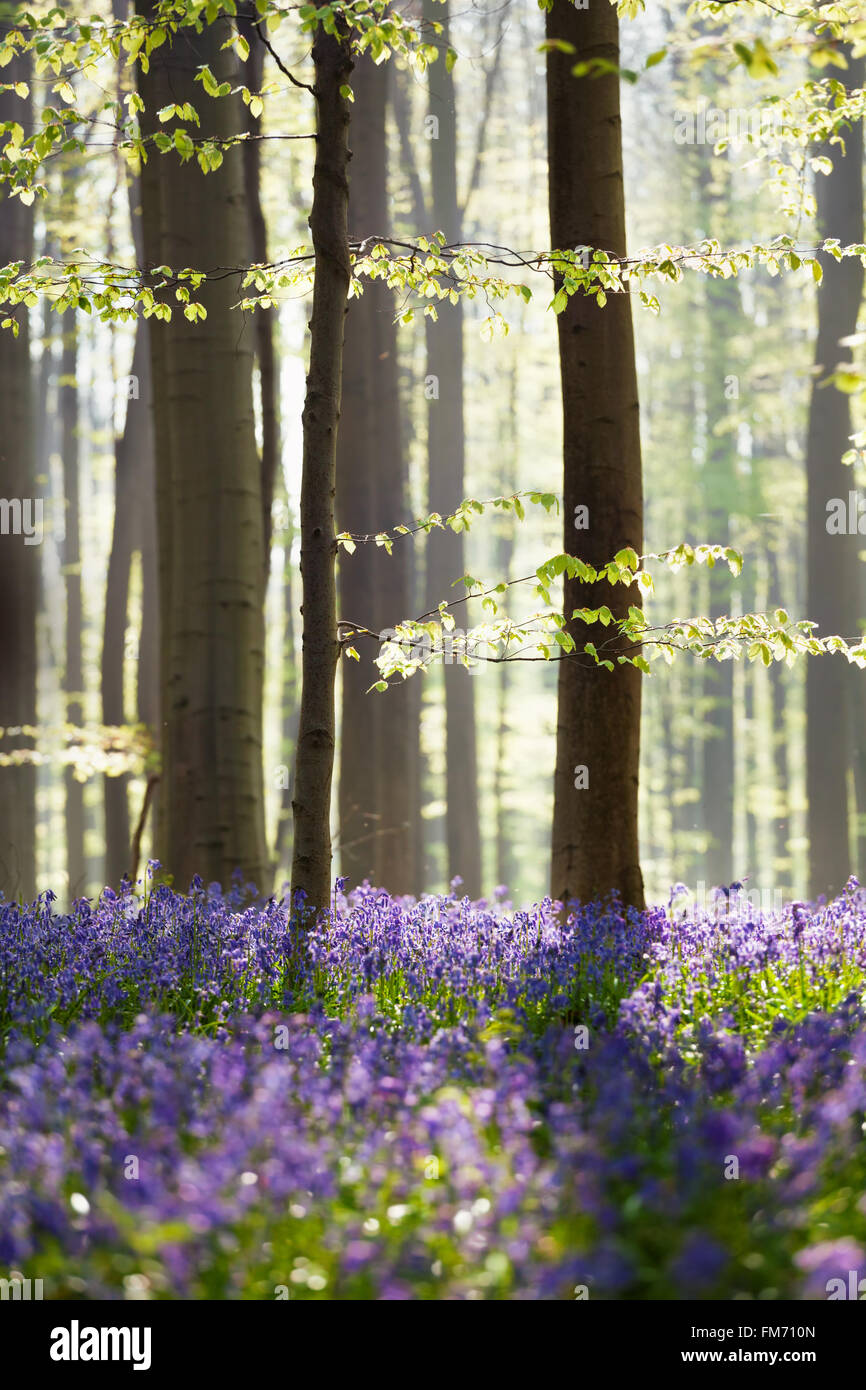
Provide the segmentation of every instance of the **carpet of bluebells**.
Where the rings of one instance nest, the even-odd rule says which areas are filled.
[[[568,915],[552,902],[514,912],[503,896],[473,904],[457,896],[396,899],[367,887],[337,898],[330,920],[304,935],[277,901],[263,904],[239,881],[227,894],[196,881],[183,896],[150,880],[144,893],[128,888],[56,914],[50,892],[26,908],[0,901],[0,1274],[44,1279],[45,1298],[575,1299],[827,1298],[828,1279],[866,1276],[866,896],[853,879],[838,900],[763,914],[736,899],[723,914],[592,905]]]

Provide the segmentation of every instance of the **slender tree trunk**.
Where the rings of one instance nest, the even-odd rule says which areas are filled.
[[[138,654],[138,719],[155,731],[158,724],[158,691],[159,659],[156,628],[155,555],[153,477],[153,441],[148,332],[148,325],[143,319],[137,324],[123,433],[115,440],[115,495],[113,532],[107,574],[101,673],[103,720],[106,725],[123,725],[127,719],[124,701],[124,666],[131,559],[138,544],[142,553],[142,626]],[[131,835],[128,796],[129,777],[125,775],[104,778],[105,834],[105,882],[116,885],[129,868]]]
[[[465,456],[463,310],[461,303],[440,306],[439,320],[426,319],[429,396],[428,425],[429,509],[446,515],[463,500]],[[464,892],[474,899],[481,894],[481,849],[479,819],[474,682],[459,665],[444,665],[446,720],[446,835],[449,878],[462,877]],[[449,6],[434,0],[424,0],[423,16],[444,26],[437,41],[441,57],[428,69],[431,128],[431,181],[433,230],[443,231],[449,243],[459,243],[463,231],[457,192],[457,135],[454,81],[444,59],[449,40]],[[427,576],[427,606],[432,609],[453,596],[452,584],[465,573],[464,536],[450,531],[435,533],[429,544]]]
[[[838,362],[850,360],[850,349],[840,347],[840,340],[855,331],[863,290],[863,268],[856,256],[838,262],[823,256],[824,279],[818,289],[818,331],[815,355],[816,373],[812,389],[807,442],[807,613],[822,633],[852,637],[856,611],[855,601],[857,536],[828,534],[828,502],[835,497],[847,500],[852,481],[850,470],[839,461],[849,446],[851,421],[848,395],[822,383]],[[850,872],[847,777],[850,763],[850,675],[843,657],[835,654],[806,662],[807,727],[806,752],[811,897],[840,891]],[[821,151],[834,162],[831,174],[816,176],[819,236],[839,238],[842,245],[864,241],[863,184],[863,129],[860,121],[846,131],[844,158],[838,145]],[[847,52],[848,68],[838,76],[850,90],[864,85],[864,58],[855,59]]]
[[[726,395],[726,380],[730,366],[730,333],[732,320],[741,307],[736,282],[709,278],[706,284],[705,420],[706,432],[703,469],[701,478],[708,542],[727,546],[730,541],[730,519],[735,485],[733,435],[724,425],[730,407]],[[703,663],[704,690],[703,725],[703,823],[708,836],[704,876],[708,885],[728,885],[733,879],[734,756],[733,661]],[[731,613],[731,575],[726,565],[720,563],[709,572],[709,616],[715,620]]]
[[[148,320],[141,318],[136,325],[131,371],[126,381],[125,420],[122,434],[115,440],[115,490],[113,530],[106,585],[101,672],[103,723],[118,726],[128,721],[124,700],[124,665],[132,556],[138,549],[141,560],[141,622],[137,658],[137,720],[148,728],[158,747],[160,725],[159,702],[160,671],[153,404]],[[116,885],[131,869],[131,836],[128,774],[104,778],[105,844],[105,883]],[[144,265],[140,180],[130,176],[127,185],[131,226],[137,266]],[[155,818],[158,803],[155,785],[151,790],[150,803]]]
[[[498,665],[497,711],[496,718],[494,780],[496,884],[509,886],[514,893],[512,840],[510,821],[506,801],[509,765],[508,756],[509,732],[508,710],[511,669],[507,661]],[[518,366],[516,356],[512,361],[507,383],[507,404],[502,422],[499,445],[503,460],[508,460],[502,481],[503,491],[512,492],[517,490],[519,413],[518,404]],[[496,559],[495,573],[504,580],[510,579],[515,547],[515,519],[512,512],[499,516],[495,550]]]
[[[293,806],[294,820],[292,902],[302,890],[308,911],[327,912],[331,895],[330,801],[335,749],[335,680],[339,649],[337,634],[334,507],[337,435],[340,412],[344,322],[351,274],[347,224],[348,214],[349,108],[340,88],[346,84],[353,67],[345,34],[328,35],[318,28],[313,46],[317,124],[317,141],[310,226],[315,257],[315,279],[310,327],[310,359],[303,419],[303,457],[300,524],[303,595],[302,682]]]
[[[125,427],[123,435],[115,441],[115,486],[113,531],[107,571],[101,671],[102,718],[105,725],[118,726],[125,723],[123,692],[124,652],[134,521],[129,471],[126,465],[128,431]],[[116,885],[129,868],[130,826],[128,799],[128,773],[104,778],[105,849],[104,878],[107,885]]]
[[[586,659],[567,657],[559,663],[557,744],[552,855],[552,892],[558,900],[587,900],[617,891],[625,903],[643,907],[644,895],[638,852],[638,790],[641,678],[634,666],[617,666],[612,673],[596,667]],[[630,298],[625,294],[611,296],[602,310],[591,297],[574,296],[558,319],[563,408],[565,550],[599,566],[626,545],[642,551],[642,487],[637,388]],[[619,84],[616,74],[589,80],[572,77],[574,62],[599,57],[619,65],[618,19],[615,7],[605,3],[578,12],[567,0],[555,0],[546,18],[547,38],[573,44],[572,52],[548,51],[547,66],[550,217],[553,248],[587,245],[623,256],[626,251]],[[565,586],[565,615],[579,606],[609,606],[615,616],[625,615],[630,603],[640,603],[634,591],[602,583],[591,588],[569,581]],[[580,649],[597,631],[571,621],[568,626]],[[589,530],[574,531],[575,507],[589,508]]]
[[[375,284],[368,283],[361,298],[353,299],[347,309],[342,364],[342,388],[336,460],[338,530],[373,536],[378,530],[377,477],[379,437],[376,416],[382,405],[376,348],[377,318],[383,306]],[[366,693],[378,676],[369,639],[347,636],[361,660],[346,659],[341,662],[341,741],[338,798],[341,873],[352,887],[366,879],[376,882],[377,839],[381,829],[381,764],[379,703],[383,696]],[[385,201],[383,74],[366,58],[359,59],[354,69],[348,224],[354,240],[386,234]],[[377,565],[382,559],[373,543],[360,543],[353,554],[340,554],[338,567],[339,619],[378,630],[376,609]]]
[[[38,544],[26,544],[27,536],[13,533],[11,523],[7,534],[0,535],[0,644],[0,754],[13,754],[33,748],[33,739],[26,735],[6,731],[36,724],[36,624],[39,583]],[[0,497],[11,505],[28,503],[31,526],[35,517],[36,494],[29,317],[27,308],[21,305],[13,312],[20,329],[16,338],[10,329],[0,330]],[[36,890],[36,770],[32,764],[0,766],[0,891],[8,898],[32,899]],[[31,263],[33,255],[33,211],[0,189],[0,266],[16,260]],[[14,92],[0,92],[0,122],[17,121],[29,130],[32,122],[32,100],[18,98]],[[15,57],[3,71],[2,82],[9,84],[30,80],[30,57]]]
[[[276,832],[274,857],[279,874],[290,867],[289,851],[291,842],[293,778],[298,725],[298,674],[296,656],[293,568],[291,558],[294,528],[286,499],[287,519],[287,533],[285,537],[283,583],[283,634],[281,708],[282,761],[289,772],[286,786],[283,788]]]
[[[138,401],[127,405],[127,420],[131,431],[129,445],[133,457],[131,468],[137,487],[134,507],[136,519],[135,540],[141,559],[141,627],[139,641],[136,691],[138,720],[149,730],[155,747],[160,747],[161,715],[161,667],[154,422],[154,403],[149,322],[141,319],[137,325],[135,350],[142,343],[132,367],[138,389]],[[142,267],[145,262],[140,178],[130,177],[127,184],[131,224],[137,264]],[[159,784],[157,780],[148,784],[153,825],[157,823],[159,812]]]
[[[274,337],[275,317],[272,309],[260,309],[255,312],[256,354],[258,360],[262,435],[261,462],[261,478],[266,568],[269,569],[273,498],[280,461],[280,433],[278,371]],[[250,226],[252,261],[261,264],[268,261],[267,229],[261,199],[261,120],[245,106],[246,126],[250,138],[243,144],[245,192]],[[257,93],[263,85],[264,46],[256,31],[255,22],[260,18],[256,12],[255,19],[245,14],[239,21],[239,27],[249,43],[249,54],[245,66],[245,80],[251,92]]]
[[[137,505],[137,542],[141,559],[142,604],[137,681],[137,709],[139,722],[149,728],[158,746],[160,726],[160,633],[156,507],[152,379],[149,348],[149,325],[144,324],[144,342],[141,357],[140,393],[141,409],[136,409],[134,417],[137,421],[134,451],[137,457],[135,473],[138,482]]]
[[[412,790],[411,821],[412,861],[415,867],[414,893],[421,894],[426,888],[428,847],[422,810],[428,762],[421,748],[421,725],[423,702],[423,683],[418,679],[407,682],[411,736]],[[425,198],[419,175],[417,154],[411,140],[409,107],[406,86],[412,77],[391,64],[388,75],[388,95],[401,155],[402,172],[408,181],[411,199],[412,223],[416,230],[430,230]],[[398,377],[401,430],[402,438],[407,441],[415,434],[418,378],[412,364],[406,364]],[[424,547],[411,549],[408,581],[411,613],[419,613],[425,608],[427,591],[425,552]]]
[[[171,323],[151,321],[151,355],[154,387],[161,644],[162,771],[157,855],[181,888],[195,875],[225,883],[236,868],[262,887],[269,876],[264,827],[262,741],[264,555],[260,461],[256,450],[252,393],[252,340],[231,308],[240,292],[236,278],[210,280],[199,292],[208,317],[190,324],[175,302]],[[241,149],[227,147],[220,170],[203,176],[194,160],[183,166],[175,155],[152,152],[141,176],[145,263],[208,269],[246,263],[249,243]],[[240,98],[207,99],[193,77],[205,62],[217,78],[237,84],[241,75],[236,55],[222,47],[231,32],[230,22],[219,19],[198,35],[189,30],[152,53],[149,72],[139,76],[145,134],[172,129],[175,122],[159,123],[156,112],[168,104],[192,102],[202,119],[196,134],[224,139],[243,127]],[[141,0],[140,13],[153,13],[146,0]]]
[[[506,885],[514,892],[514,862],[511,820],[507,804],[507,794],[509,779],[509,737],[510,731],[508,713],[511,682],[511,668],[507,661],[498,666],[498,679],[496,716],[494,785],[496,882],[497,886]],[[509,574],[514,550],[513,516],[502,517],[503,531],[497,547],[497,575],[504,577]]]
[[[65,326],[58,397],[61,422],[61,455],[63,467],[65,514],[64,564],[66,601],[64,694],[66,699],[65,718],[70,725],[79,727],[83,724],[82,601],[79,482],[79,439],[80,417],[77,380],[78,358],[76,327],[73,314]],[[67,860],[67,879],[70,900],[86,893],[86,867],[84,853],[84,818],[83,785],[75,776],[71,767],[65,769],[65,825]]]
[[[788,731],[786,713],[789,696],[789,673],[782,663],[774,662],[770,669],[772,688],[772,735],[775,775],[776,815],[774,819],[774,876],[784,877],[789,883],[789,892],[794,892],[791,880],[791,859],[788,842],[791,835],[790,822],[790,779],[788,761]],[[777,549],[770,552],[774,580],[770,601],[774,606],[785,605],[785,586],[780,554]]]
[[[744,663],[742,667],[742,712],[744,729],[742,765],[743,770],[742,787],[742,802],[745,812],[745,844],[746,864],[737,867],[737,878],[746,872],[754,874],[759,867],[758,858],[759,835],[752,790],[758,780],[757,757],[757,747],[760,736],[757,718],[756,679],[760,674],[754,664]],[[741,584],[741,597],[745,613],[755,611],[759,608],[757,593],[757,565],[752,565],[743,576]],[[712,796],[714,788],[707,788],[705,793]]]
[[[855,856],[853,869],[861,881],[866,870],[866,682],[855,679],[860,672],[855,670],[849,673],[852,678],[850,682],[852,733],[852,758],[856,813],[854,843]],[[855,580],[855,597],[857,616],[861,621],[866,605],[866,587],[859,572]]]
[[[416,680],[392,684],[386,692],[365,697],[376,701],[379,815],[375,871],[376,881],[394,894],[409,894],[418,891],[413,814],[418,801],[418,722],[420,710]],[[380,460],[376,475],[378,529],[393,526],[395,517],[407,521],[407,470],[404,456],[399,404],[397,327],[394,321],[395,306],[392,294],[381,282],[370,285],[371,305],[375,305],[375,360],[378,365],[378,393],[380,402],[374,439]],[[412,613],[412,541],[405,539],[396,543],[390,556],[376,546],[375,597],[375,624],[380,630]],[[382,111],[382,157],[385,162],[384,103]],[[376,75],[387,76],[380,68]]]

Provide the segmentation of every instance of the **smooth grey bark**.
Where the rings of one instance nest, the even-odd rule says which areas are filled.
[[[638,850],[638,789],[641,689],[640,671],[626,664],[609,673],[581,657],[569,656],[559,662],[557,733],[551,885],[555,899],[585,901],[618,892],[624,903],[643,907],[644,897]],[[591,297],[573,296],[558,321],[563,417],[565,550],[600,567],[625,545],[642,550],[642,476],[632,315],[629,295],[612,295],[602,310]],[[572,77],[574,63],[598,57],[620,66],[617,10],[606,2],[578,12],[567,0],[555,0],[546,17],[546,37],[573,45],[569,53],[550,49],[547,56],[549,196],[552,247],[566,249],[584,245],[624,256],[626,249],[619,82],[615,74],[589,80]],[[616,617],[626,615],[629,605],[641,601],[633,589],[566,581],[564,610],[579,650],[597,631],[569,619],[575,607],[607,605]],[[589,530],[574,531],[575,506],[589,508]],[[576,787],[577,767],[588,768],[589,786]]]
[[[290,853],[292,834],[292,792],[299,711],[299,673],[296,661],[295,618],[295,597],[291,557],[294,529],[293,520],[288,508],[288,501],[285,497],[287,522],[287,533],[284,538],[283,605],[283,632],[281,710],[282,761],[290,773],[282,790],[275,840],[274,857],[278,874],[290,869]]]
[[[496,884],[513,887],[514,861],[513,832],[506,802],[506,795],[509,778],[508,748],[510,730],[508,712],[511,677],[510,663],[502,662],[498,668],[494,779]],[[507,385],[507,408],[503,419],[500,440],[501,456],[509,461],[502,480],[503,491],[517,492],[517,473],[518,404],[517,397],[518,369],[516,359],[512,362]],[[495,553],[495,574],[503,580],[511,578],[515,544],[515,518],[511,512],[496,518],[497,531]]]
[[[342,730],[339,791],[341,872],[353,885],[367,878],[396,894],[417,891],[413,822],[417,769],[413,735],[418,703],[411,698],[411,683],[396,682],[384,693],[366,693],[379,676],[373,660],[379,649],[367,638],[346,636],[361,658],[342,662]],[[372,536],[406,520],[394,297],[385,284],[372,280],[348,307],[344,342],[341,421],[337,451],[337,522],[339,530]],[[349,231],[353,243],[390,231],[387,182],[386,115],[388,65],[376,66],[368,56],[358,59],[353,76],[352,157],[350,168]],[[376,633],[411,615],[411,544],[398,540],[391,555],[370,541],[339,557],[338,574],[341,622],[356,621]]]
[[[270,877],[264,830],[262,735],[265,564],[260,462],[256,448],[252,391],[253,338],[231,307],[240,294],[237,276],[210,279],[198,292],[208,317],[190,324],[175,302],[171,323],[151,321],[151,360],[154,385],[161,650],[162,771],[157,834],[157,857],[182,889],[195,874],[225,883],[236,869],[263,888]],[[175,154],[150,153],[141,184],[145,259],[148,266],[218,268],[247,263],[249,240],[241,148],[226,148],[220,170],[203,176],[194,160],[183,166]],[[172,131],[175,122],[158,123],[156,112],[165,105],[192,102],[202,119],[195,135],[226,139],[244,126],[240,97],[209,100],[193,78],[205,62],[217,78],[239,86],[242,74],[235,54],[222,47],[232,30],[229,22],[220,18],[197,35],[190,30],[153,51],[148,74],[138,73],[143,102],[142,132]],[[151,6],[141,0],[140,13],[151,15]]]
[[[269,571],[270,549],[272,534],[272,507],[280,460],[280,432],[278,368],[275,344],[275,315],[272,309],[258,309],[255,314],[256,354],[259,371],[259,389],[262,436],[261,459],[261,483],[266,567]],[[252,261],[261,265],[268,261],[267,229],[261,198],[261,118],[253,115],[249,107],[244,107],[249,138],[243,145],[245,190],[250,230]],[[259,92],[263,83],[264,47],[251,15],[241,15],[238,26],[249,44],[249,54],[245,64],[245,80],[251,92]]]
[[[63,553],[66,604],[64,689],[66,722],[72,726],[82,726],[84,713],[82,697],[84,682],[82,655],[83,622],[80,531],[79,440],[80,420],[79,395],[77,382],[78,342],[73,312],[64,327],[58,399],[61,428],[61,449],[65,510],[65,538]],[[70,900],[86,894],[87,874],[84,850],[84,811],[83,784],[77,780],[71,767],[67,767],[64,774],[65,796],[65,831],[67,862],[67,878]]]
[[[723,426],[730,407],[725,394],[725,381],[730,369],[730,342],[741,308],[738,287],[734,281],[710,278],[706,283],[706,300],[704,368],[704,403],[706,414],[706,432],[701,483],[707,541],[727,547],[730,542],[730,518],[736,485],[734,434]],[[733,861],[734,771],[733,661],[703,663],[702,747],[702,818],[707,840],[704,880],[711,885],[729,885],[736,875]],[[722,563],[709,571],[709,617],[717,619],[730,614],[732,593],[730,570]]]
[[[114,727],[128,722],[124,702],[124,665],[131,564],[136,549],[142,557],[142,628],[139,640],[137,678],[137,718],[157,735],[159,663],[155,542],[152,404],[147,321],[137,323],[131,371],[139,395],[128,398],[123,431],[115,441],[115,491],[113,528],[106,583],[101,675],[103,723]],[[127,774],[104,778],[105,840],[105,883],[115,885],[130,869],[131,833]]]
[[[851,639],[856,633],[856,559],[859,537],[827,533],[828,503],[833,498],[848,499],[852,472],[839,461],[849,446],[851,419],[849,397],[824,381],[838,363],[851,360],[851,352],[839,342],[855,330],[863,292],[863,267],[855,256],[837,263],[831,256],[821,256],[824,275],[818,290],[818,327],[806,449],[807,495],[807,614],[822,634],[839,634]],[[810,896],[840,892],[851,870],[848,819],[848,774],[851,761],[851,682],[863,673],[849,670],[842,655],[833,654],[806,662],[807,733],[806,738]],[[860,121],[845,133],[845,155],[837,145],[820,151],[834,163],[831,174],[816,176],[818,236],[839,238],[842,245],[864,241],[863,180],[863,127]],[[839,78],[850,90],[863,86],[866,63],[847,52],[848,69],[839,72]]]
[[[439,320],[425,319],[428,377],[436,379],[437,395],[430,394],[428,411],[429,511],[447,515],[463,500],[465,463],[463,308],[461,300],[455,305],[440,305]],[[479,820],[476,730],[473,681],[459,664],[444,666],[446,722],[446,843],[449,880],[460,875],[465,893],[475,899],[481,894],[481,846]],[[441,57],[428,68],[430,116],[438,123],[430,143],[431,230],[443,231],[449,244],[462,240],[462,215],[457,186],[457,118],[453,74],[448,71],[444,56],[449,42],[449,6],[434,0],[423,0],[424,19],[444,26],[437,40]],[[464,535],[449,530],[431,536],[427,565],[427,607],[432,610],[453,596],[452,584],[466,572]]]

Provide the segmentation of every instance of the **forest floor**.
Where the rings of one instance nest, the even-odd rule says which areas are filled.
[[[112,895],[57,916],[48,893],[29,909],[0,905],[0,1267],[44,1280],[45,1298],[672,1299],[845,1297],[866,1273],[866,895],[853,880],[840,898],[821,908],[790,905],[777,914],[731,912],[724,921],[590,906],[563,923],[549,902],[525,912],[444,897],[398,900],[366,888],[338,901],[335,915],[308,936],[304,952],[280,904],[248,905],[242,889]]]

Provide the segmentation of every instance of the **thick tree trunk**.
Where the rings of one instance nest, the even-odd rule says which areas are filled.
[[[252,340],[230,308],[240,293],[237,278],[226,277],[206,283],[199,294],[208,318],[188,323],[175,301],[171,323],[151,322],[151,354],[154,386],[161,643],[162,773],[157,853],[180,888],[194,875],[226,883],[236,868],[263,887],[269,876],[264,830],[262,736],[264,554],[260,463],[256,449],[252,394]],[[204,176],[194,160],[183,166],[174,154],[160,155],[152,150],[141,181],[146,264],[207,269],[246,264],[249,243],[241,149],[227,148],[219,171]],[[208,99],[194,76],[206,62],[218,80],[240,81],[238,59],[222,46],[232,31],[228,21],[218,20],[197,36],[190,30],[152,53],[149,73],[140,75],[144,134],[174,128],[158,122],[156,112],[165,105],[190,101],[202,118],[196,136],[228,137],[243,127],[240,98]]]
[[[378,675],[370,639],[353,641],[361,660],[342,662],[342,737],[339,786],[341,871],[353,885],[367,877],[396,894],[417,890],[411,817],[416,769],[413,753],[410,687],[400,682],[383,694],[366,694]],[[405,487],[397,373],[397,340],[392,292],[380,282],[369,282],[360,298],[350,302],[345,327],[341,420],[337,452],[337,522],[339,530],[373,535],[405,519]],[[387,65],[376,66],[368,56],[358,61],[353,78],[352,149],[348,230],[353,241],[388,234],[386,123]],[[378,631],[411,616],[409,544],[399,540],[390,555],[370,541],[339,557],[340,618]]]
[[[447,515],[463,500],[465,463],[463,311],[460,303],[440,306],[438,322],[426,318],[428,400],[429,511]],[[446,721],[446,831],[448,876],[463,878],[463,892],[476,899],[481,894],[481,849],[478,804],[476,733],[473,681],[459,664],[444,666]],[[434,0],[424,0],[424,18],[444,25],[437,41],[441,57],[428,68],[430,115],[437,124],[431,128],[431,230],[443,231],[449,243],[459,243],[462,233],[457,191],[457,136],[454,80],[444,60],[449,38],[449,6]],[[427,607],[433,609],[456,594],[451,585],[466,572],[463,533],[435,532],[429,543],[427,575]]]
[[[11,529],[0,537],[0,651],[0,753],[7,755],[34,747],[31,737],[5,731],[36,724],[36,623],[39,580],[39,545],[25,543],[27,536],[14,533]],[[28,503],[32,526],[36,494],[29,320],[27,307],[21,306],[13,312],[20,328],[16,338],[9,328],[0,331],[0,497],[11,505]],[[0,766],[0,891],[8,898],[32,899],[36,892],[36,771],[31,764]],[[29,264],[33,255],[33,211],[0,190],[0,266],[17,259]],[[18,121],[29,131],[32,120],[32,102],[9,92],[0,92],[0,121]],[[30,80],[30,60],[16,57],[3,71],[2,82],[10,84]]]
[[[637,830],[641,679],[635,667],[617,665],[613,673],[597,668],[586,659],[567,657],[559,663],[558,710],[551,887],[555,898],[587,900],[617,891],[626,904],[644,905]],[[642,542],[642,487],[637,388],[630,298],[625,294],[611,296],[602,310],[593,298],[573,297],[558,321],[563,406],[565,550],[600,566],[626,545],[640,553]],[[621,255],[626,251],[619,84],[615,74],[590,80],[572,77],[574,62],[599,57],[619,65],[617,10],[606,2],[578,12],[567,0],[555,0],[546,18],[547,37],[573,44],[572,52],[549,51],[547,61],[550,217],[553,248],[587,245]],[[591,589],[570,581],[565,586],[565,615],[579,606],[609,606],[615,616],[626,615],[629,604],[640,602],[634,591],[601,583]],[[569,623],[578,647],[597,636],[597,629]],[[589,530],[574,531],[575,507],[589,508]],[[586,779],[576,769],[587,768],[588,786],[575,786]]]
[[[310,327],[310,359],[303,419],[303,454],[300,527],[303,594],[302,683],[293,805],[294,825],[292,880],[292,902],[302,890],[307,911],[321,913],[329,909],[331,890],[330,802],[335,748],[335,681],[339,647],[337,634],[334,507],[337,435],[340,412],[344,324],[351,273],[348,243],[348,102],[341,93],[353,66],[344,35],[327,35],[319,28],[313,46],[317,119],[317,140],[310,225],[315,256],[315,279]]]
[[[840,361],[850,360],[850,350],[839,346],[840,340],[855,331],[863,290],[863,268],[856,256],[837,263],[831,256],[823,256],[824,279],[818,289],[818,331],[815,356],[816,374],[812,389],[807,442],[807,614],[821,633],[853,637],[856,627],[856,555],[859,537],[827,534],[827,503],[834,498],[847,499],[852,484],[851,471],[839,461],[849,446],[851,419],[848,395],[821,383]],[[806,675],[807,723],[807,785],[810,852],[810,896],[840,891],[850,872],[847,781],[850,762],[850,672],[839,654],[808,660]],[[819,236],[840,238],[842,245],[864,241],[863,184],[863,127],[857,122],[845,135],[845,156],[837,146],[821,151],[834,162],[831,174],[816,176]],[[847,54],[848,68],[838,76],[851,90],[863,86],[865,61]]]

